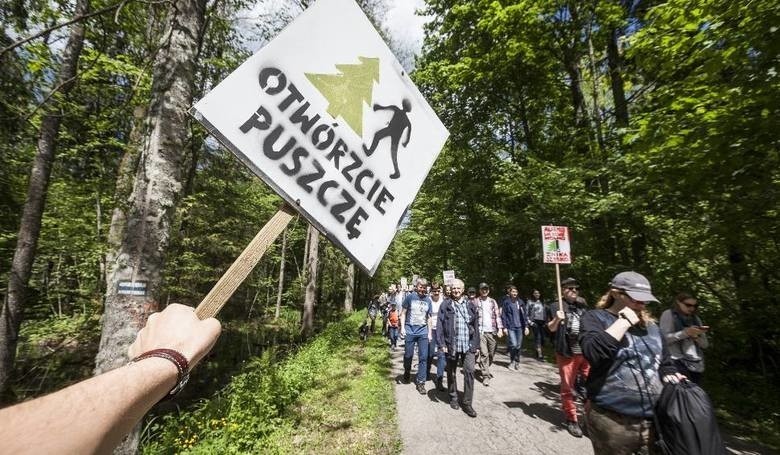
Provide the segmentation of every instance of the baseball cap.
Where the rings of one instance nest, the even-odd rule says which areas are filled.
[[[488,288],[489,290],[490,286],[487,283],[483,282],[479,284],[479,289],[483,289]]]
[[[657,298],[653,296],[650,284],[646,277],[636,272],[630,271],[618,273],[610,282],[611,287],[622,290],[628,295],[635,300],[645,302],[651,301],[660,302]]]
[[[563,279],[561,282],[561,286],[562,288],[573,287],[579,287],[579,284],[575,278],[570,277]]]
[[[473,287],[473,286],[468,288],[467,293],[476,293],[476,288]]]

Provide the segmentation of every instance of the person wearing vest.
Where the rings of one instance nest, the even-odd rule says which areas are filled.
[[[476,417],[477,413],[472,406],[474,388],[475,356],[480,344],[479,327],[479,312],[472,300],[463,295],[464,285],[460,279],[454,279],[451,285],[451,298],[446,299],[439,309],[437,327],[437,343],[439,354],[446,356],[446,367],[450,405],[455,411],[461,407],[458,401],[457,380],[456,370],[459,362],[462,362],[462,369],[464,377],[464,389],[463,398],[461,402],[463,411],[470,417]]]
[[[636,453],[661,453],[654,443],[653,417],[654,408],[663,388],[662,382],[676,383],[685,378],[677,372],[659,328],[645,307],[647,302],[658,301],[652,294],[650,283],[644,276],[635,272],[623,272],[616,275],[610,283],[610,288],[597,305],[597,309],[587,312],[582,319],[580,341],[584,355],[590,363],[591,371],[586,383],[588,399],[585,406],[585,414],[592,445],[595,453],[625,455]]]
[[[500,311],[498,303],[493,298],[489,297],[490,287],[486,282],[479,285],[479,295],[474,302],[480,313],[480,354],[478,362],[482,377],[482,382],[484,386],[488,386],[493,376],[490,372],[490,366],[492,365],[497,347],[497,339],[503,336],[504,332],[503,323],[500,316]]]
[[[588,362],[584,356],[578,338],[580,333],[581,319],[586,311],[585,300],[579,297],[579,286],[575,278],[567,278],[561,282],[562,302],[563,309],[559,308],[558,303],[550,304],[550,312],[547,316],[547,328],[553,335],[554,344],[556,353],[556,361],[559,371],[561,404],[567,431],[574,437],[582,437],[583,433],[578,421],[573,391],[579,374],[584,380],[588,376],[590,367]]]

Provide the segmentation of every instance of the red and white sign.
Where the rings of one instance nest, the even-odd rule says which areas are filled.
[[[571,253],[569,232],[567,226],[542,226],[542,244],[544,263],[571,264]]]

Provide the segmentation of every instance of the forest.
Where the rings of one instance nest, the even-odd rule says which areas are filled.
[[[393,4],[384,0],[360,0],[360,4],[451,134],[374,277],[365,274],[302,218],[295,218],[219,315],[224,331],[208,362],[181,398],[182,413],[220,392],[246,364],[284,357],[403,277],[421,276],[441,282],[443,270],[452,270],[469,285],[484,281],[499,289],[512,282],[525,297],[537,288],[548,301],[556,299],[555,268],[542,262],[540,225],[569,226],[574,262],[560,272],[578,279],[588,302],[594,305],[615,273],[632,269],[647,275],[662,304],[649,307],[658,316],[680,291],[697,296],[702,320],[711,326],[705,383],[722,419],[737,430],[779,447],[780,408],[780,271],[780,6],[774,1],[426,0],[418,13],[428,18],[420,52],[392,34],[384,23]],[[309,0],[246,1],[242,0],[16,0],[0,3],[0,297],[0,403],[8,406],[126,363],[126,349],[149,315],[173,301],[196,306],[283,201],[189,115],[188,109],[309,5]],[[118,293],[118,284],[129,273],[147,286],[142,299]]]

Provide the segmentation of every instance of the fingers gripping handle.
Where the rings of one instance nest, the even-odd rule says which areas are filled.
[[[261,259],[268,248],[284,230],[295,215],[295,210],[289,206],[285,204],[259,232],[197,307],[195,311],[198,318],[202,320],[216,315]]]

